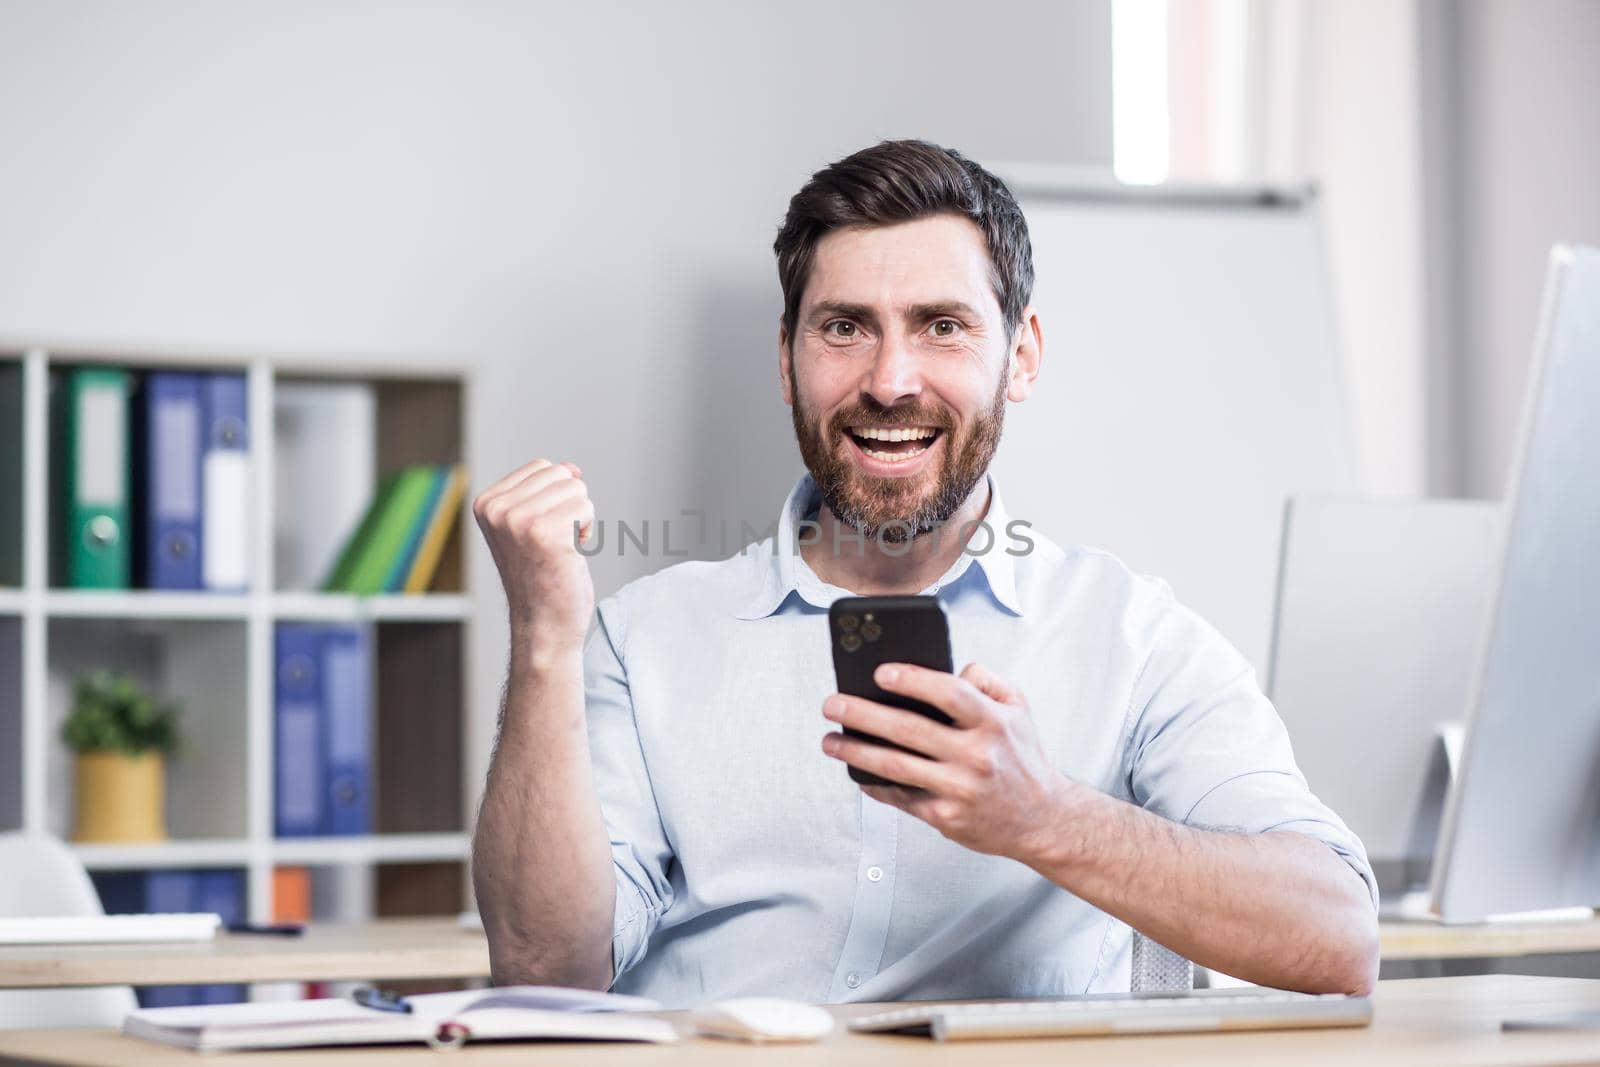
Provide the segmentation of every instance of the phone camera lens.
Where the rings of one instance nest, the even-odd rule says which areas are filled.
[[[852,652],[859,650],[862,644],[862,638],[853,632],[847,632],[841,636],[840,642],[845,651]]]
[[[864,639],[869,642],[874,641],[881,635],[881,628],[876,622],[868,622],[861,627],[861,634]]]
[[[860,620],[857,616],[849,614],[844,614],[839,617],[838,624],[841,629],[845,631],[855,631],[860,624]]]

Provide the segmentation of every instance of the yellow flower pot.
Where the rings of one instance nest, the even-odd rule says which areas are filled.
[[[75,772],[75,817],[74,840],[81,842],[135,842],[164,840],[166,836],[164,818],[165,790],[164,760],[161,753],[152,751],[135,756],[113,751],[77,753]]]

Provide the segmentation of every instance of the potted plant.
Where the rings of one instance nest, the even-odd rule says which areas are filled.
[[[178,705],[155,698],[128,676],[100,671],[76,680],[74,705],[61,730],[62,739],[75,752],[75,840],[83,842],[124,842],[165,840],[165,757],[176,749]]]

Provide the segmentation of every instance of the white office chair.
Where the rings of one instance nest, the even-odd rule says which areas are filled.
[[[103,914],[101,903],[90,879],[75,855],[60,841],[48,835],[17,832],[0,833],[0,916],[15,918],[35,916],[86,916]],[[56,989],[0,990],[0,1029],[26,1027],[120,1027],[126,1014],[138,1007],[132,990],[128,985]]]

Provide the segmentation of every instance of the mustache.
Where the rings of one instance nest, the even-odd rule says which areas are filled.
[[[835,435],[844,433],[849,426],[867,424],[889,428],[906,428],[931,427],[942,430],[951,429],[951,423],[944,415],[934,412],[875,412],[859,410],[837,415],[831,422],[830,428]]]

